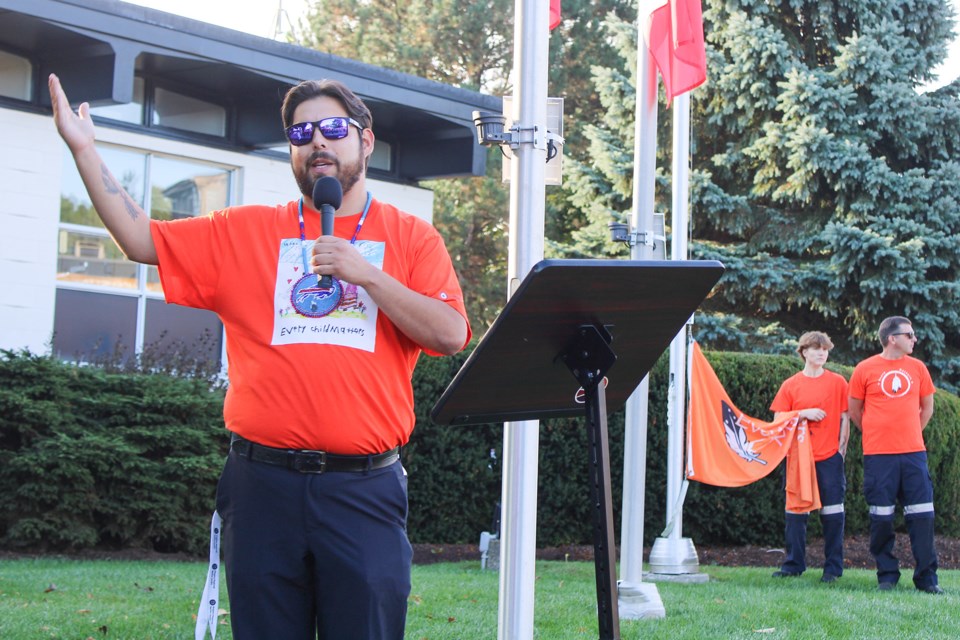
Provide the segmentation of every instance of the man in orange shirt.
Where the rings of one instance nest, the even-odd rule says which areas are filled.
[[[933,488],[927,464],[926,450],[922,433],[933,414],[935,388],[926,366],[919,360],[910,356],[918,339],[908,317],[894,316],[882,321],[878,334],[883,352],[858,363],[850,380],[849,410],[851,418],[862,430],[864,461],[864,492],[870,514],[870,550],[876,561],[879,590],[894,589],[900,577],[898,558],[893,553],[895,544],[894,515],[897,499],[901,499],[915,563],[913,581],[916,588],[927,593],[943,594],[937,578],[937,556],[934,544],[934,517]]]
[[[444,355],[460,351],[471,338],[460,286],[441,236],[429,223],[373,198],[364,179],[375,141],[371,111],[348,87],[337,81],[304,81],[288,90],[279,113],[288,141],[297,196],[282,205],[240,205],[203,216],[172,221],[153,220],[118,182],[101,160],[87,103],[73,112],[57,76],[50,74],[49,87],[56,127],[70,150],[99,216],[129,260],[158,265],[166,301],[216,312],[225,326],[230,383],[224,406],[225,427],[231,432],[231,448],[217,490],[233,635],[237,640],[343,638],[394,640],[403,638],[413,550],[406,535],[407,477],[398,455],[415,425],[411,377],[419,354]],[[330,209],[332,233],[322,232],[322,210]],[[317,183],[324,192],[315,207],[313,197]],[[211,576],[220,562],[211,561]]]
[[[843,573],[843,541],[845,520],[844,505],[846,484],[844,462],[849,435],[849,420],[847,412],[847,382],[842,376],[823,368],[834,345],[826,334],[816,331],[803,334],[799,340],[797,350],[804,362],[804,369],[784,381],[769,408],[775,412],[774,422],[779,420],[785,412],[799,411],[799,417],[808,421],[808,431],[811,441],[821,504],[820,516],[824,535],[824,551],[825,559],[821,581],[828,583],[836,581]],[[801,575],[806,569],[805,554],[808,513],[799,513],[788,510],[785,515],[786,556],[780,570],[774,572],[773,577],[789,577]]]

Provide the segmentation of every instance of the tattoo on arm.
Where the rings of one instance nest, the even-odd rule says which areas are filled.
[[[136,204],[123,188],[118,184],[110,173],[105,164],[101,164],[101,169],[102,179],[105,187],[108,193],[119,195],[122,200],[129,217],[133,220],[137,220],[139,216],[138,208]]]

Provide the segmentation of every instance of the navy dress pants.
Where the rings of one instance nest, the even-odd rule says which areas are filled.
[[[895,543],[894,516],[897,500],[902,503],[915,564],[913,583],[919,590],[938,584],[937,571],[938,563],[934,542],[934,521],[933,488],[927,465],[926,451],[903,454],[864,455],[864,492],[870,514],[870,550],[876,561],[878,582],[897,583],[900,577],[899,560],[894,553]]]
[[[403,638],[410,585],[411,546],[406,535],[407,499],[406,474],[400,462],[381,469],[358,472],[303,473],[254,461],[230,452],[218,486],[217,507],[223,522],[223,550],[233,635],[236,640],[398,640]]]
[[[820,517],[823,531],[825,560],[823,570],[823,575],[841,576],[843,572],[843,543],[845,523],[844,505],[846,486],[843,458],[838,451],[834,456],[816,463],[816,472],[821,504]],[[806,546],[808,514],[785,512],[785,546],[786,554],[781,569],[782,573],[801,574],[806,570]]]

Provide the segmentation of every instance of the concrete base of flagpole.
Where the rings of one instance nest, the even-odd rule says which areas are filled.
[[[693,542],[690,538],[681,538],[659,537],[654,543],[649,556],[649,572],[644,574],[643,578],[652,582],[663,581],[691,583],[700,583],[709,581],[709,575],[699,573],[699,561]]]
[[[661,619],[665,617],[665,609],[655,584],[637,583],[631,583],[620,581],[618,585],[618,611],[620,619],[638,620],[643,619]]]

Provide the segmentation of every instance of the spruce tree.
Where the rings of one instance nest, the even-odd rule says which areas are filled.
[[[957,307],[960,269],[960,99],[960,81],[926,94],[919,90],[945,56],[954,23],[950,8],[940,0],[889,1],[839,0],[775,3],[758,0],[704,0],[709,80],[692,94],[690,201],[693,257],[721,259],[728,271],[698,316],[697,337],[706,347],[779,352],[791,351],[799,332],[825,330],[837,344],[837,359],[851,363],[880,350],[875,331],[883,317],[900,314],[911,318],[921,339],[914,354],[928,361],[940,386],[956,390],[960,384],[960,311]],[[595,157],[572,177],[571,205],[590,206],[594,241],[611,214],[629,208],[629,188],[623,184],[632,157],[622,166],[624,153],[632,151],[633,122],[621,112],[633,99],[634,74],[610,68],[595,70],[596,83],[610,96],[608,125],[592,135]],[[658,210],[669,210],[670,140],[662,135],[658,153]],[[635,41],[620,39],[625,68],[633,68]],[[629,25],[610,21],[611,34],[623,32]],[[671,124],[661,99],[661,129]],[[586,242],[578,249],[598,250]]]

